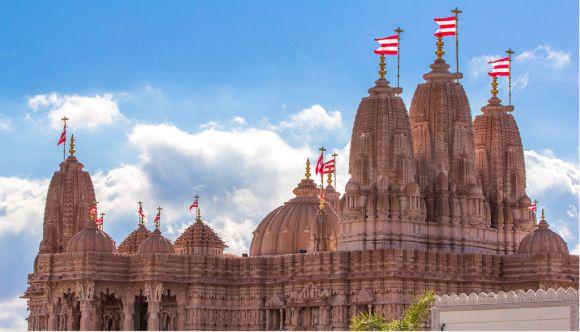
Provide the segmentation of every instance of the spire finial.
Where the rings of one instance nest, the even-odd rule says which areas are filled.
[[[544,208],[542,208],[541,213],[541,221],[542,221],[546,222],[545,217],[545,212]]]
[[[497,97],[498,91],[497,86],[498,88],[497,78],[498,77],[494,76],[492,78],[492,84],[491,82],[492,90],[491,88],[492,97],[495,98]]]
[[[329,186],[332,185],[333,182],[332,177],[332,173],[328,173],[327,178],[327,183]]]
[[[89,210],[89,223],[95,225],[96,218],[97,214],[97,204],[100,202],[96,201],[93,201],[90,209]]]
[[[196,222],[201,222],[201,209],[199,208],[197,208],[196,213]]]
[[[157,209],[158,211],[157,215],[154,221],[155,227],[158,231],[160,228],[160,220],[162,207],[161,209],[160,205]]]
[[[139,210],[138,208],[139,220],[139,226],[144,226],[145,224],[144,219],[144,215],[142,207],[143,207],[143,202],[141,201],[138,202]]]
[[[380,79],[384,79],[386,74],[386,68],[385,55],[383,54],[380,55],[379,70],[379,75]]]
[[[310,179],[311,174],[310,170],[311,172],[311,166],[309,158],[307,158],[306,165],[306,170],[305,175],[306,179]]]
[[[75,143],[74,134],[71,134],[71,136],[69,152],[71,156],[75,154],[76,150],[75,149]]]
[[[442,39],[442,36],[438,35],[436,44],[437,48],[435,53],[437,56],[437,60],[441,60],[443,56],[445,53],[443,49],[444,43]]]
[[[321,210],[325,208],[326,199],[325,195],[325,191],[322,185],[320,187],[319,203],[319,207]]]

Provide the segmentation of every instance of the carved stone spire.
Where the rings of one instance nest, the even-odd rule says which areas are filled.
[[[533,225],[532,220],[532,213],[528,210],[531,203],[525,191],[526,181],[524,153],[518,126],[512,113],[515,107],[502,105],[501,100],[494,94],[486,106],[482,107],[482,114],[475,117],[474,126],[475,153],[477,169],[481,179],[483,192],[490,205],[492,226],[501,229],[512,229],[513,227],[526,230],[531,230]]]
[[[83,170],[83,166],[72,153],[65,161],[60,164],[60,170],[54,173],[49,186],[47,196],[45,207],[43,229],[43,239],[40,245],[40,253],[61,252],[67,248],[67,243],[72,236],[84,228],[92,202],[96,201],[92,181],[89,174]],[[74,146],[71,139],[71,150],[74,151]]]
[[[439,56],[430,67],[431,71],[423,76],[426,82],[418,85],[411,104],[410,113],[414,152],[417,170],[417,179],[426,202],[429,222],[445,222],[478,224],[482,226],[489,223],[488,208],[482,193],[475,165],[473,134],[470,109],[466,94],[461,84],[455,82],[455,78],[461,78],[463,74],[449,72],[449,65]]]
[[[386,79],[382,78],[376,81],[376,85],[369,90],[369,96],[362,99],[356,114],[351,141],[349,167],[350,179],[346,187],[341,220],[343,224],[352,224],[342,229],[356,229],[358,234],[340,233],[339,250],[350,250],[371,249],[389,246],[389,239],[397,235],[389,234],[386,225],[389,221],[422,221],[420,192],[415,180],[415,170],[409,121],[405,105],[399,95],[403,89],[390,87]],[[363,224],[367,225],[363,234],[359,232]],[[400,205],[400,201],[405,201],[404,207]]]

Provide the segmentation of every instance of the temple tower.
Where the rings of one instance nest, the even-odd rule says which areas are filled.
[[[431,71],[423,76],[426,82],[418,85],[412,100],[410,114],[413,142],[413,147],[417,171],[417,179],[427,206],[427,221],[431,223],[485,227],[490,225],[489,207],[483,195],[475,164],[473,130],[470,109],[467,97],[462,85],[455,80],[463,75],[449,72],[449,66],[442,57],[443,53],[442,44],[438,46],[436,61],[430,66]],[[466,230],[462,226],[449,231],[452,238],[451,246],[462,244]]]
[[[483,192],[489,202],[491,213],[491,226],[505,232],[505,248],[513,247],[515,251],[516,242],[515,234],[509,237],[509,233],[518,230],[529,231],[533,229],[533,216],[529,209],[531,203],[525,191],[526,180],[524,156],[520,133],[515,119],[511,113],[515,108],[511,106],[504,106],[496,95],[497,91],[494,86],[493,95],[487,105],[481,108],[483,114],[476,116],[474,121],[475,143],[475,154],[477,167],[482,183]]]
[[[54,173],[49,186],[45,207],[43,227],[43,238],[40,245],[39,252],[46,253],[63,252],[67,247],[68,242],[71,237],[84,228],[90,207],[95,200],[95,195],[92,181],[88,172],[83,171],[83,164],[79,162],[75,156],[74,136],[71,136],[71,140],[69,152],[70,154],[60,165],[60,170]]]
[[[406,108],[400,96],[402,89],[390,87],[388,81],[383,77],[384,71],[374,87],[368,90],[369,96],[363,98],[357,111],[351,139],[349,167],[350,178],[347,184],[342,204],[339,250],[354,250],[397,247],[404,247],[402,236],[405,223],[423,222],[425,208],[415,178],[415,167],[413,157],[411,134]]]

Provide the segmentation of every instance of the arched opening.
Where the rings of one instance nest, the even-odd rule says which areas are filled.
[[[134,311],[134,329],[140,331],[147,331],[148,308],[148,304],[144,295],[143,297],[142,290],[139,295],[135,296]]]

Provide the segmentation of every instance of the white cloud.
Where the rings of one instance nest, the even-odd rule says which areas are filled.
[[[521,53],[515,57],[515,61],[522,62],[532,61],[544,64],[547,64],[557,68],[561,68],[567,66],[571,61],[571,57],[569,53],[559,50],[554,49],[548,45],[540,45],[532,50],[528,50]]]
[[[48,186],[48,180],[43,179],[37,180],[31,180],[14,177],[0,177],[0,234],[8,232],[17,233],[24,231],[32,233],[40,233],[42,229],[43,216],[46,194]]]
[[[487,77],[487,74],[491,69],[489,62],[497,59],[502,57],[498,55],[480,55],[482,56],[473,57],[469,62],[470,73],[473,78],[477,78],[483,76]]]
[[[6,330],[13,331],[24,331],[28,329],[27,323],[25,319],[27,314],[26,304],[26,300],[17,297],[11,299],[7,299],[0,302],[0,329],[6,331]]]
[[[201,124],[199,127],[203,130],[211,129],[216,130],[221,128],[221,126],[218,122],[214,121],[209,121],[209,122]]]
[[[566,213],[569,217],[573,218],[577,218],[578,216],[578,210],[576,206],[571,204],[569,204],[567,211],[566,209]]]
[[[247,123],[245,119],[243,117],[239,116],[235,116],[233,119],[234,123],[241,126],[247,125]]]
[[[0,130],[9,130],[13,127],[11,125],[11,121],[10,119],[5,117],[1,115],[0,116]]]
[[[570,243],[576,239],[574,235],[574,232],[572,231],[567,223],[561,220],[558,220],[552,223],[554,224],[550,227],[557,233],[568,243]]]
[[[524,151],[526,165],[527,189],[528,194],[532,196],[536,196],[547,190],[551,189],[560,191],[569,192],[575,195],[579,195],[580,191],[580,171],[577,164],[558,159],[549,149],[542,152],[537,152],[533,150]]]
[[[516,76],[517,77],[512,78],[512,91],[520,91],[524,89],[528,86],[529,82],[529,75],[528,73],[524,73],[524,74]]]
[[[41,94],[28,98],[28,106],[36,113],[41,111],[46,113],[47,118],[52,128],[57,129],[62,128],[62,123],[61,119],[64,115],[70,119],[69,125],[74,128],[81,128],[94,129],[103,125],[108,125],[120,120],[124,119],[112,94],[106,94],[90,96],[68,95],[63,95],[53,92],[48,94]]]
[[[328,112],[320,105],[314,105],[309,108],[304,109],[296,114],[291,116],[290,120],[280,122],[279,126],[281,129],[290,128],[294,128],[300,130],[311,131],[319,129],[330,130],[336,129],[342,126],[342,118],[339,111]]]
[[[572,250],[569,252],[573,255],[580,255],[580,243],[576,243]]]

